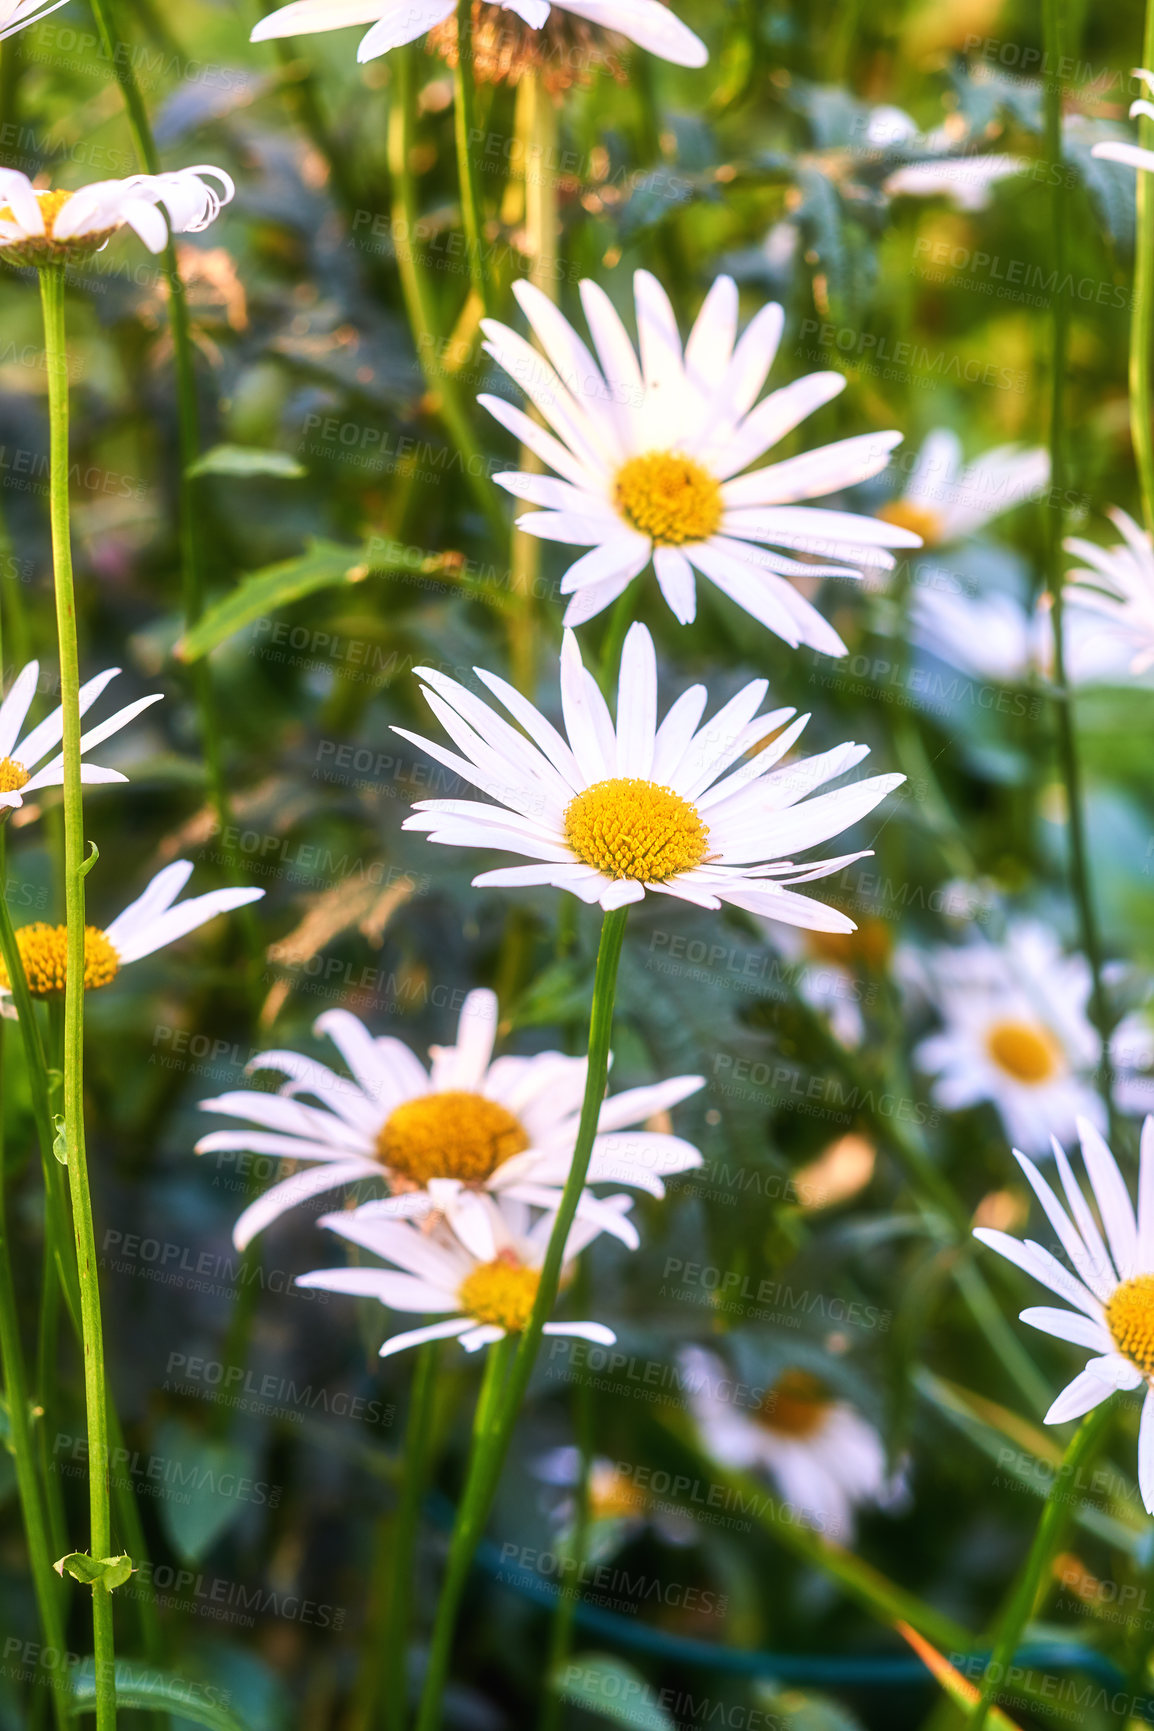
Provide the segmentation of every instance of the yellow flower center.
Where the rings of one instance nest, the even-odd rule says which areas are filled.
[[[67,967],[67,927],[36,922],[16,930],[15,938],[31,996],[45,998],[64,992]],[[94,927],[86,927],[84,985],[87,991],[108,985],[115,978],[120,966],[119,955],[104,931]],[[11,982],[4,962],[0,958],[0,987],[10,989]]]
[[[859,966],[874,971],[881,971],[888,961],[892,948],[892,931],[887,922],[877,917],[866,917],[852,933],[810,931],[805,934],[806,947],[815,958],[843,967]]]
[[[671,452],[653,452],[629,459],[618,472],[615,484],[615,504],[633,527],[659,545],[674,546],[703,541],[716,532],[721,523],[723,510],[720,486],[704,467],[687,457]]]
[[[498,1326],[510,1332],[522,1332],[529,1320],[539,1285],[540,1273],[519,1264],[509,1252],[504,1252],[493,1261],[479,1266],[468,1275],[459,1289],[458,1297],[462,1310],[481,1324]]]
[[[896,527],[906,529],[920,536],[927,547],[932,547],[940,541],[944,529],[941,514],[929,506],[899,500],[890,502],[876,513],[880,519]]]
[[[454,1178],[467,1183],[481,1184],[505,1161],[529,1147],[531,1142],[520,1122],[501,1105],[473,1092],[451,1090],[419,1097],[396,1107],[377,1136],[377,1154],[389,1170],[421,1186],[433,1178]]]
[[[821,1430],[832,1404],[826,1396],[818,1379],[806,1371],[794,1369],[786,1371],[766,1394],[757,1410],[757,1419],[764,1428],[783,1436],[802,1439],[809,1438]]]
[[[1106,1322],[1119,1351],[1148,1376],[1154,1376],[1154,1274],[1144,1274],[1125,1281],[1116,1289],[1106,1306]]]
[[[993,1025],[986,1037],[987,1052],[997,1066],[1015,1081],[1036,1086],[1050,1080],[1058,1073],[1062,1064],[1061,1051],[1053,1037],[1045,1027],[1010,1020]]]
[[[19,792],[29,781],[29,773],[22,764],[11,758],[0,758],[0,793]]]
[[[103,230],[58,240],[55,235],[55,225],[61,211],[75,195],[68,190],[55,190],[36,191],[45,231],[44,236],[30,236],[0,244],[0,255],[17,264],[38,266],[86,257],[99,250],[116,230],[117,223]],[[11,206],[5,204],[0,210],[0,221],[13,222],[18,221]]]
[[[643,882],[662,882],[699,865],[706,856],[709,831],[694,805],[667,787],[643,779],[613,778],[595,784],[571,800],[564,817],[566,841],[578,858],[614,879],[631,879]]]

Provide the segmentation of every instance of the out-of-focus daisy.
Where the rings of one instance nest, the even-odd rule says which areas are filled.
[[[1091,150],[1091,155],[1098,158],[1115,161],[1145,171],[1154,171],[1154,152],[1128,141],[1111,139],[1094,145]],[[1140,115],[1154,119],[1154,105],[1143,99],[1137,99],[1130,105],[1129,114],[1132,119]],[[1143,68],[1134,68],[1131,76],[1141,80],[1147,90],[1154,92],[1154,72]]]
[[[1059,1339],[1090,1350],[1095,1356],[1052,1403],[1044,1422],[1057,1424],[1081,1417],[1118,1389],[1131,1390],[1146,1385],[1138,1442],[1138,1479],[1146,1511],[1154,1515],[1154,1119],[1146,1118],[1141,1139],[1137,1218],[1123,1176],[1096,1126],[1082,1119],[1077,1126],[1083,1161],[1100,1218],[1097,1222],[1059,1142],[1055,1141],[1053,1151],[1067,1207],[1028,1157],[1014,1153],[1074,1272],[1041,1245],[989,1228],[976,1228],[974,1236],[1058,1295],[1072,1310],[1043,1306],[1022,1311],[1021,1320]]]
[[[40,665],[34,661],[25,666],[14,682],[8,695],[0,704],[0,822],[12,810],[20,807],[26,794],[63,784],[64,771],[63,754],[57,752],[63,736],[62,712],[60,708],[20,737],[37,689]],[[90,750],[129,724],[137,715],[162,698],[162,694],[151,694],[125,707],[81,737],[80,753]],[[88,681],[79,692],[79,713],[83,716],[120,670],[113,667]],[[89,784],[119,782],[129,779],[119,771],[81,763],[81,781]]]
[[[671,1489],[671,1478],[659,1470],[649,1473],[644,1487],[612,1460],[597,1455],[590,1462],[588,1488],[588,1512],[591,1531],[586,1535],[585,1557],[596,1562],[621,1549],[649,1526],[667,1543],[681,1545],[691,1543],[697,1534],[690,1512],[674,1502],[664,1501],[664,1491]],[[571,1536],[576,1514],[575,1490],[579,1482],[581,1462],[578,1448],[565,1446],[550,1450],[534,1462],[534,1475],[553,1491],[548,1512],[564,1544]]]
[[[1010,923],[1000,945],[979,937],[964,945],[939,947],[920,960],[906,959],[906,975],[919,983],[945,1022],[942,1030],[921,1042],[913,1054],[916,1067],[936,1077],[932,1097],[943,1110],[957,1111],[987,1100],[997,1106],[1010,1141],[1030,1152],[1046,1153],[1052,1136],[1069,1134],[1079,1114],[1096,1123],[1104,1122],[1102,1103],[1087,1077],[1099,1059],[1099,1039],[1086,1013],[1092,984],[1089,966],[1082,954],[1065,955],[1053,931],[1038,922],[1019,920]]]
[[[806,1516],[815,1530],[843,1543],[853,1540],[855,1508],[867,1505],[896,1507],[905,1496],[904,1475],[887,1473],[884,1445],[876,1431],[850,1403],[832,1398],[817,1378],[804,1369],[786,1369],[755,1408],[741,1407],[721,1397],[718,1389],[733,1385],[720,1360],[708,1352],[691,1346],[681,1354],[692,1410],[705,1448],[722,1465],[742,1471],[760,1469],[770,1474],[785,1502]]]
[[[1041,606],[1031,613],[1018,598],[1000,589],[970,594],[956,581],[945,582],[945,573],[938,580],[915,584],[910,596],[909,623],[911,639],[939,659],[975,678],[1006,684],[1026,683],[1040,671],[1047,671],[1052,661],[1053,627],[1047,610]]]
[[[477,989],[462,1006],[456,1046],[432,1047],[430,1071],[398,1038],[373,1036],[348,1010],[328,1010],[316,1021],[316,1032],[332,1038],[351,1074],[350,1080],[313,1059],[287,1050],[262,1053],[249,1064],[249,1071],[280,1070],[289,1078],[276,1094],[241,1090],[201,1102],[203,1110],[249,1119],[254,1128],[213,1131],[196,1144],[198,1153],[244,1150],[310,1163],[247,1207],[235,1226],[234,1241],[242,1250],[259,1230],[299,1203],[350,1182],[385,1180],[395,1214],[426,1215],[457,1191],[483,1189],[537,1206],[556,1208],[572,1162],[588,1062],[556,1052],[491,1058],[499,1013],[494,993]],[[631,1128],[681,1102],[704,1084],[696,1075],[623,1091],[603,1102],[587,1182],[630,1184],[659,1197],[665,1194],[661,1176],[700,1166],[701,1154],[691,1143],[670,1134]],[[636,1231],[620,1214],[602,1213],[603,1224],[634,1246]],[[597,1206],[586,1196],[581,1209],[596,1214]],[[319,1105],[302,1104],[300,1095],[311,1096]]]
[[[907,164],[896,170],[883,182],[883,190],[888,196],[945,197],[961,211],[980,211],[989,205],[992,187],[1001,180],[1019,175],[1027,165],[1025,159],[1008,155],[952,157],[948,159]]]
[[[552,0],[502,0],[502,4],[472,6],[475,38],[496,70],[505,62],[511,82],[528,66],[549,64],[578,19],[625,38],[665,60],[688,67],[702,67],[709,57],[704,44],[662,0]],[[367,24],[371,26],[359,45],[358,60],[365,63],[448,23],[456,9],[456,0],[294,0],[263,19],[251,33],[254,41]],[[455,32],[450,44],[455,53]]]
[[[66,0],[0,0],[0,41],[39,21],[66,3]]]
[[[699,729],[708,693],[700,684],[681,695],[658,727],[656,661],[649,631],[634,623],[627,636],[621,659],[616,728],[596,682],[583,667],[575,637],[567,632],[561,656],[561,694],[567,741],[530,702],[494,674],[474,670],[525,731],[519,731],[455,681],[433,669],[419,668],[430,706],[460,750],[460,755],[403,729],[396,730],[500,803],[490,805],[464,800],[420,800],[404,827],[426,831],[433,842],[523,854],[533,863],[483,873],[473,881],[479,886],[553,885],[609,910],[661,892],[713,910],[725,902],[785,923],[821,930],[853,931],[847,915],[783,887],[833,874],[864,853],[797,866],[792,857],[853,825],[905,779],[896,774],[873,777],[809,799],[814,789],[856,767],[869,749],[851,742],[796,763],[781,765],[808,720],[788,708],[757,715],[768,682],[752,681]]]
[[[175,902],[193,870],[191,862],[177,861],[159,871],[143,894],[104,929],[88,926],[85,932],[85,990],[108,986],[123,965],[140,960],[202,926],[219,913],[230,911],[264,897],[263,889],[225,888]],[[48,998],[63,992],[66,978],[67,927],[35,922],[17,929],[15,935],[30,993],[35,997]],[[10,995],[10,982],[6,967],[0,959],[0,994]]]
[[[892,949],[891,929],[885,921],[873,916],[865,918],[852,933],[800,932],[784,926],[767,927],[768,938],[790,965],[790,980],[803,1000],[827,1019],[836,1038],[849,1049],[860,1046],[866,1030],[861,1006],[870,1000],[874,990],[871,977],[885,971]]]
[[[383,1357],[429,1340],[457,1337],[469,1352],[524,1330],[529,1321],[556,1215],[547,1210],[531,1225],[529,1206],[504,1197],[499,1204],[487,1195],[477,1194],[468,1210],[428,1232],[413,1222],[387,1217],[380,1203],[368,1203],[353,1212],[324,1215],[319,1223],[394,1266],[391,1270],[364,1266],[317,1270],[297,1277],[297,1286],[375,1298],[389,1309],[447,1318],[388,1338],[379,1351]],[[611,1330],[596,1321],[547,1322],[546,1335],[579,1337],[608,1346],[616,1340]],[[578,1216],[564,1247],[563,1283],[576,1257],[602,1232],[601,1223]],[[615,1198],[622,1211],[629,1207],[629,1198]]]
[[[997,516],[1043,491],[1049,485],[1049,454],[1043,449],[1009,445],[992,449],[968,465],[963,465],[961,442],[953,431],[939,428],[926,436],[903,494],[878,511],[883,520],[916,532],[928,549],[960,541]]]
[[[130,226],[153,254],[162,251],[171,233],[199,232],[207,228],[234,195],[234,184],[225,171],[206,164],[157,175],[138,174],[124,179],[92,183],[75,191],[36,189],[24,173],[0,167],[0,256],[15,264],[40,266],[66,263],[103,248],[120,228]]]
[[[684,349],[665,289],[646,270],[634,276],[640,357],[603,289],[583,280],[581,296],[597,359],[544,293],[523,281],[514,290],[545,355],[505,325],[485,320],[486,349],[526,394],[553,431],[502,399],[484,394],[478,399],[556,474],[513,472],[493,476],[510,493],[544,509],[518,519],[520,529],[545,539],[591,549],[569,567],[560,588],[572,597],[564,622],[573,627],[599,614],[652,562],[665,601],[683,624],[696,618],[695,570],[792,646],[804,643],[835,656],[846,652],[839,636],[788,579],[861,576],[860,566],[892,568],[891,547],[917,547],[919,535],[872,517],[799,503],[835,493],[880,472],[901,435],[895,431],[860,435],[743,473],[846,385],[844,375],[831,371],[805,376],[756,402],[777,350],[784,320],[780,305],[763,307],[737,341],[738,291],[729,276],[714,281]]]
[[[1154,666],[1154,547],[1149,536],[1125,511],[1113,507],[1107,513],[1124,539],[1120,545],[1106,550],[1080,537],[1071,537],[1064,543],[1066,550],[1080,558],[1085,564],[1069,574],[1074,580],[1067,589],[1068,595],[1107,623],[1101,630],[1129,652],[1129,672],[1139,674]]]

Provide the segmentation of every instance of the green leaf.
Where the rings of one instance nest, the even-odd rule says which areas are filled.
[[[674,1731],[674,1721],[656,1698],[655,1691],[643,1676],[627,1663],[612,1656],[592,1652],[573,1656],[553,1678],[552,1685],[564,1701],[605,1719],[632,1727],[634,1731]]]
[[[209,1731],[246,1731],[245,1725],[229,1710],[223,1690],[121,1660],[115,1664],[116,1703],[121,1709],[167,1710],[178,1720],[205,1727]],[[75,1717],[94,1712],[96,1704],[95,1678],[92,1660],[85,1660],[72,1674],[69,1713]]]
[[[254,477],[299,478],[307,473],[306,468],[287,452],[226,444],[219,444],[203,454],[187,471],[189,478],[211,475],[244,478]]]
[[[102,1584],[111,1591],[122,1585],[130,1578],[134,1567],[130,1556],[126,1554],[96,1560],[86,1553],[72,1552],[59,1559],[54,1565],[55,1571],[63,1577],[66,1572],[77,1581],[91,1585]]]
[[[170,1466],[173,1494],[158,1500],[158,1514],[168,1537],[185,1562],[198,1562],[210,1549],[214,1542],[269,1489],[254,1480],[254,1459],[249,1450],[232,1444],[208,1441],[198,1430],[174,1419],[158,1427],[155,1447]]]
[[[68,1166],[68,1146],[66,1124],[65,1118],[59,1114],[54,1116],[54,1129],[53,1152],[56,1159],[61,1165]]]
[[[176,644],[176,657],[186,662],[196,661],[260,617],[321,589],[358,582],[368,575],[370,567],[360,549],[317,540],[299,557],[264,568],[243,578],[234,590],[205,612],[200,621]]]
[[[87,876],[92,869],[97,863],[100,857],[99,850],[95,842],[89,841],[89,847],[90,851],[87,858],[83,862],[80,868],[80,874],[82,878]]]

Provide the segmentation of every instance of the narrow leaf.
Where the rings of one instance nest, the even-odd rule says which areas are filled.
[[[295,458],[286,452],[226,444],[219,444],[203,454],[187,471],[189,478],[210,475],[244,478],[253,477],[300,478],[308,472]]]
[[[119,1708],[168,1711],[177,1719],[205,1727],[207,1731],[246,1731],[246,1726],[229,1710],[227,1692],[216,1687],[150,1669],[122,1660],[115,1664],[116,1701]],[[92,1660],[85,1660],[72,1675],[69,1711],[73,1717],[94,1713],[96,1705],[95,1677]]]

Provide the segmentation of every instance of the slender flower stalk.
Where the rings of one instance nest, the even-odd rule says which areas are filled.
[[[29,1556],[33,1587],[45,1647],[57,1655],[64,1651],[59,1583],[54,1572],[29,1420],[30,1408],[27,1371],[20,1334],[15,1290],[12,1275],[14,1243],[9,1237],[4,1192],[3,1119],[0,1115],[0,1357],[9,1428],[8,1440],[12,1455]],[[55,1664],[48,1668],[54,1718],[59,1731],[68,1724],[68,1687],[63,1665]],[[0,1026],[0,1078],[5,1051],[5,1029]]]
[[[67,932],[67,959],[65,989],[64,1138],[75,1234],[83,1337],[89,1471],[90,1554],[98,1560],[112,1554],[106,1381],[96,1251],[83,1122],[83,1040],[85,969],[85,867],[80,753],[79,660],[71,555],[68,485],[69,455],[68,375],[64,309],[64,268],[49,264],[40,270],[50,422],[50,510],[63,720],[65,897]],[[117,1722],[111,1590],[100,1580],[92,1586],[97,1731],[111,1731]]]
[[[1068,362],[1069,299],[1060,293],[1053,301],[1049,441],[1052,490],[1047,505],[1046,573],[1053,627],[1053,679],[1061,770],[1066,793],[1072,887],[1079,914],[1081,942],[1092,973],[1090,1012],[1101,1043],[1097,1085],[1113,1127],[1113,1076],[1106,1005],[1102,982],[1102,948],[1093,895],[1085,829],[1081,772],[1075,728],[1072,691],[1067,673],[1063,621],[1064,562],[1062,501],[1068,482],[1065,394]],[[1050,222],[1056,280],[1062,281],[1067,267],[1067,192],[1057,184],[1051,190]],[[1061,85],[1050,80],[1045,87],[1045,141],[1048,160],[1055,165],[1063,160]],[[1044,0],[1045,48],[1053,63],[1068,50],[1063,0]]]
[[[392,60],[393,84],[387,131],[387,155],[392,188],[392,233],[403,295],[417,354],[430,394],[436,399],[439,415],[463,460],[465,475],[478,506],[495,534],[505,536],[504,515],[497,502],[453,380],[438,365],[439,346],[429,284],[417,243],[418,208],[411,158],[416,111],[414,45],[408,44],[396,50]]]
[[[1008,1603],[974,1709],[968,1721],[967,1731],[982,1731],[987,1722],[993,1696],[1014,1657],[1041,1592],[1051,1577],[1051,1563],[1063,1530],[1070,1517],[1070,1499],[1064,1487],[1079,1482],[1077,1475],[1100,1441],[1114,1408],[1105,1402],[1083,1418],[1053,1479],[1022,1575]]]
[[[1140,169],[1136,175],[1136,209],[1134,287],[1131,317],[1129,365],[1129,401],[1132,444],[1138,473],[1144,523],[1148,533],[1154,534],[1154,326],[1154,177]],[[1141,66],[1154,67],[1154,0],[1147,0]],[[1141,109],[1138,120],[1138,142],[1141,148],[1154,151],[1154,116]]]
[[[385,1656],[384,1698],[386,1731],[403,1731],[407,1720],[405,1658],[408,1647],[415,1549],[421,1506],[430,1474],[431,1463],[429,1443],[434,1413],[441,1343],[430,1341],[419,1347],[413,1374],[398,1505],[394,1515],[382,1644]]]
[[[568,1559],[575,1582],[582,1580],[589,1535],[591,1512],[591,1473],[595,1443],[594,1434],[593,1390],[587,1377],[579,1372],[575,1380],[573,1400],[578,1463],[573,1493],[572,1534]],[[565,1706],[557,1684],[571,1652],[577,1605],[574,1593],[559,1593],[554,1606],[545,1683],[542,1692],[538,1731],[559,1731]],[[574,1282],[574,1301],[582,1315],[592,1310],[588,1263],[580,1263]]]
[[[530,1320],[519,1338],[508,1368],[513,1335],[492,1348],[477,1412],[468,1476],[455,1524],[433,1632],[417,1731],[438,1731],[459,1607],[470,1567],[490,1509],[514,1427],[535,1362],[542,1332],[556,1302],[564,1251],[585,1183],[607,1080],[617,976],[628,909],[618,907],[603,916],[590,1020],[587,1077],[576,1145],[541,1272]]]
[[[462,224],[468,258],[471,289],[484,315],[489,313],[488,286],[484,263],[482,201],[472,149],[476,136],[475,103],[475,78],[472,33],[472,0],[457,0],[457,57],[454,69],[454,118]]]

